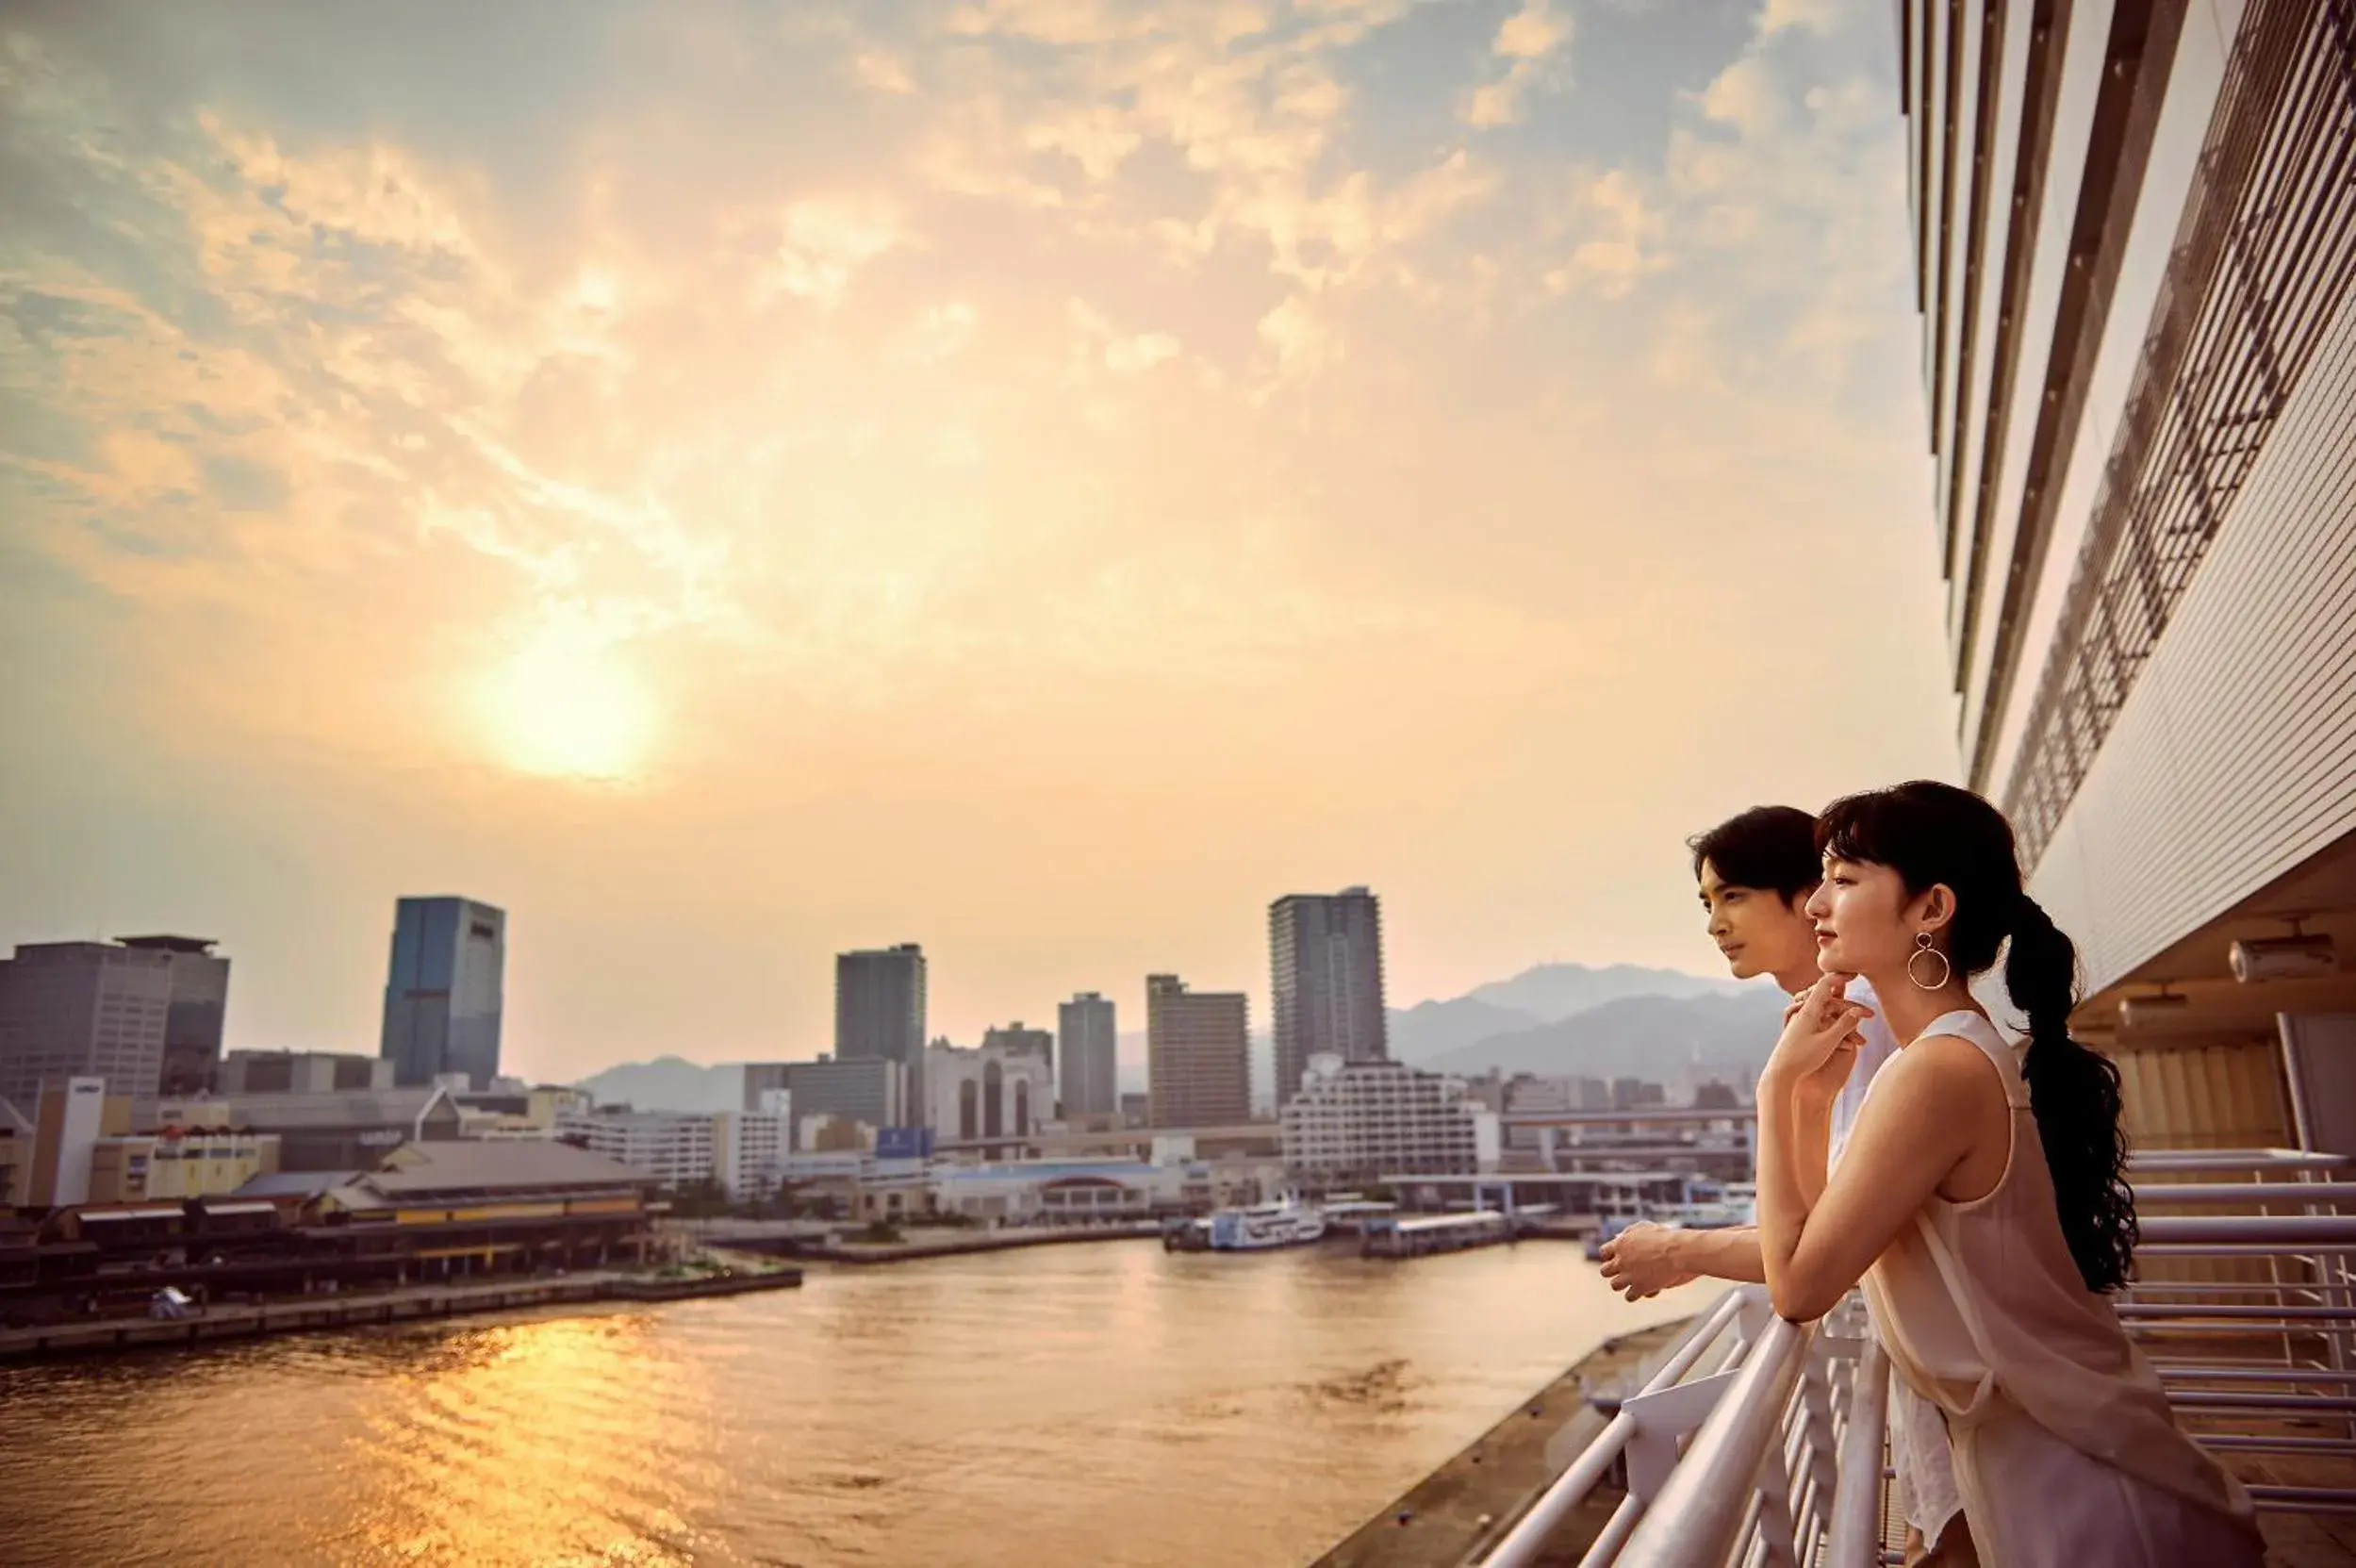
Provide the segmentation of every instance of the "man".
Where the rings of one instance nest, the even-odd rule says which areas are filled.
[[[1709,933],[1738,980],[1768,975],[1795,998],[1821,978],[1813,922],[1804,911],[1821,876],[1811,815],[1791,807],[1756,807],[1688,841]],[[1893,1380],[1890,1438],[1908,1527],[1906,1561],[1946,1568],[1970,1568],[1978,1560],[1961,1512],[1944,1426],[1936,1409]],[[1624,1230],[1603,1248],[1605,1279],[1633,1301],[1702,1277],[1764,1283],[1765,1272],[1755,1228],[1689,1230],[1639,1223]],[[1874,1072],[1899,1047],[1878,1013],[1859,1025],[1864,1041],[1833,1112],[1830,1156],[1837,1163]],[[1860,980],[1848,984],[1848,998],[1876,1009],[1877,1000]]]

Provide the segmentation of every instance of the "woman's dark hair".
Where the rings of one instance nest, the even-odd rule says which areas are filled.
[[[1688,839],[1697,881],[1706,861],[1723,883],[1733,886],[1773,890],[1787,901],[1816,887],[1821,879],[1821,858],[1815,843],[1816,819],[1806,812],[1788,806],[1757,806]]]
[[[1823,855],[1892,868],[1912,896],[1942,883],[1953,893],[1955,909],[1939,945],[1957,973],[1971,977],[1989,969],[2008,940],[2003,974],[2008,996],[2028,1019],[2030,1042],[2021,1064],[2066,1237],[2086,1286],[2097,1293],[2117,1290],[2132,1278],[2138,1230],[2132,1192],[2123,1177],[2127,1159],[2118,1069],[2112,1061],[2070,1038],[2068,1020],[2076,999],[2076,952],[2073,943],[2023,890],[2012,830],[2001,812],[1979,795],[1942,783],[1919,781],[1841,799],[1826,808],[1816,822],[1816,845]]]

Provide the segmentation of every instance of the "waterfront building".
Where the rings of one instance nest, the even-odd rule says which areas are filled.
[[[211,1091],[230,1098],[276,1093],[322,1093],[376,1091],[394,1087],[393,1062],[384,1057],[347,1053],[281,1050],[238,1050],[228,1052],[220,1065],[216,1081],[198,1088],[165,1092],[166,1098],[197,1098]]]
[[[715,1160],[717,1179],[733,1201],[741,1203],[764,1198],[773,1194],[781,1177],[782,1161],[791,1145],[791,1119],[781,1112],[732,1111],[717,1115]]]
[[[504,913],[496,907],[468,899],[445,896],[398,900],[386,991],[380,1056],[393,1064],[395,1084],[404,1087],[430,1085],[446,1073],[464,1073],[470,1088],[485,1089],[498,1077],[503,1002]]]
[[[926,1111],[926,1122],[943,1142],[984,1143],[1030,1139],[1054,1115],[1055,1100],[1053,1066],[1032,1041],[1013,1038],[1008,1032],[993,1030],[982,1047],[964,1048],[939,1042],[929,1048],[925,1079],[931,1100]]]
[[[927,1102],[922,1079],[926,1043],[928,966],[919,944],[904,943],[887,949],[854,950],[836,955],[834,1059],[843,1062],[887,1060],[900,1066],[901,1092],[908,1105],[921,1106]]]
[[[1147,976],[1149,1123],[1158,1128],[1242,1124],[1251,1120],[1247,999],[1241,993],[1198,993],[1175,975]]]
[[[1283,1157],[1286,1167],[1307,1180],[1322,1183],[1375,1180],[1394,1174],[1473,1174],[1495,1168],[1500,1157],[1499,1117],[1467,1094],[1462,1080],[1392,1062],[1346,1062],[1328,1054],[1312,1058],[1301,1092],[1286,1104],[1280,1115]]]
[[[0,1115],[0,1163],[9,1169],[0,1187],[0,1207],[19,1203],[32,1207],[139,1202],[226,1195],[251,1178],[278,1169],[278,1137],[232,1128],[217,1117],[134,1132],[134,1098],[107,1093],[104,1079],[80,1078],[44,1082],[33,1116]]]
[[[1117,1030],[1115,1003],[1096,992],[1081,992],[1059,1006],[1060,1098],[1063,1115],[1069,1120],[1113,1117],[1120,1113],[1117,1080]]]
[[[1208,1168],[1142,1163],[1030,1161],[938,1169],[931,1175],[930,1195],[936,1213],[996,1223],[1080,1224],[1145,1220],[1160,1214],[1186,1212],[1191,1174],[1198,1187],[1207,1183]]]
[[[715,1144],[716,1119],[712,1114],[608,1109],[568,1114],[558,1120],[558,1140],[604,1156],[653,1179],[660,1186],[676,1191],[715,1180],[717,1169]]]
[[[230,960],[210,950],[218,944],[214,940],[173,935],[149,935],[120,938],[124,948],[168,953],[170,977],[165,1027],[164,1058],[156,1091],[164,1094],[200,1093],[211,1087],[222,1057]]]
[[[2079,944],[2084,999],[2072,1023],[2117,1059],[2135,1146],[2307,1147],[2356,1154],[2356,275],[2342,260],[2356,239],[2356,202],[2338,138],[2314,130],[2347,112],[2346,28],[2331,7],[2253,4],[2074,8],[2050,27],[2043,8],[1903,7],[1903,84],[1936,553],[1943,580],[1963,780],[2008,812],[2034,896]]]
[[[5,1099],[0,1099],[0,1221],[16,1206],[26,1202],[34,1159],[35,1121]]]
[[[649,1176],[668,1190],[679,1191],[707,1183],[717,1184],[735,1201],[745,1201],[773,1189],[787,1139],[786,1117],[763,1112],[684,1113],[607,1108],[596,1110],[568,1110],[558,1115],[557,1139],[605,1156]]]
[[[152,1094],[163,1076],[175,955],[166,950],[85,941],[19,945],[10,960],[0,961],[0,1097],[30,1115],[44,1082],[79,1078],[101,1079],[109,1094]]]
[[[461,1136],[471,1139],[483,1138],[548,1140],[555,1138],[563,1116],[594,1109],[592,1096],[573,1085],[525,1085],[505,1080],[511,1086],[482,1094],[451,1092],[461,1114]]]
[[[1334,895],[1289,895],[1272,903],[1269,916],[1277,1104],[1280,1106],[1297,1093],[1311,1057],[1330,1053],[1346,1062],[1381,1061],[1388,1057],[1379,901],[1366,887],[1353,887]]]
[[[35,1102],[31,1160],[26,1174],[23,1204],[36,1208],[78,1204],[88,1200],[93,1152],[102,1138],[129,1131],[128,1100],[107,1095],[107,1081],[96,1076],[44,1081]]]
[[[911,1103],[906,1071],[900,1060],[883,1057],[846,1058],[821,1055],[816,1061],[786,1064],[785,1091],[797,1125],[806,1118],[823,1115],[876,1130],[906,1124]]]
[[[403,1143],[453,1141],[466,1135],[467,1109],[447,1086],[436,1086],[325,1092],[283,1092],[134,1101],[130,1126],[145,1131],[170,1126],[204,1126],[278,1135],[280,1171],[343,1171],[368,1168]]]
[[[136,1203],[232,1195],[248,1180],[277,1171],[281,1140],[274,1134],[219,1129],[169,1129],[157,1132],[101,1136],[91,1147],[85,1201],[92,1203]]]

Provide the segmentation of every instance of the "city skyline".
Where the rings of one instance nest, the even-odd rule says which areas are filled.
[[[15,941],[193,930],[240,956],[226,1032],[254,1046],[346,1045],[373,1032],[384,904],[416,887],[466,887],[519,915],[506,978],[515,1070],[562,1080],[663,1050],[755,1060],[824,1040],[831,951],[920,933],[939,966],[932,1017],[958,1039],[1093,985],[1142,1016],[1145,973],[1258,986],[1266,900],[1292,887],[1381,887],[1395,998],[1446,997],[1549,958],[1707,969],[1686,883],[1684,835],[1762,800],[1799,802],[1955,767],[1928,495],[1891,28],[1877,8],[1806,0],[1661,8],[1581,0],[1174,7],[976,0],[972,4],[691,11],[591,3],[536,19],[308,9],[255,41],[231,7],[18,8],[0,24],[0,108],[19,173],[1,191],[0,698],[14,765],[0,781],[0,928]]]

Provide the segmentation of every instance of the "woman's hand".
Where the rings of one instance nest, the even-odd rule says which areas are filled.
[[[1781,1080],[1792,1093],[1828,1099],[1836,1096],[1848,1080],[1863,1039],[1858,1027],[1873,1011],[1844,997],[1848,976],[1828,974],[1792,1000],[1786,1013],[1784,1028],[1766,1070]]]

